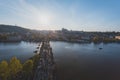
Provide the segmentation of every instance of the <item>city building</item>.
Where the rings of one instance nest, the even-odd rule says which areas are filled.
[[[115,38],[120,40],[120,36],[115,36]]]

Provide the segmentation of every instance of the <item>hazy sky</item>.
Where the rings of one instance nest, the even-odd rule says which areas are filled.
[[[57,29],[66,28],[70,30],[75,30],[94,31],[120,31],[120,0],[0,0],[0,24],[10,24],[15,25],[15,24],[26,28],[35,29],[44,29],[51,30]]]

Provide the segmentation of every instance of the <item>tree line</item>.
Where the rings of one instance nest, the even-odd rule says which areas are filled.
[[[39,59],[39,55],[36,55],[30,59],[26,61],[22,64],[20,60],[15,57],[12,57],[9,62],[8,62],[4,60],[0,62],[0,80],[31,80],[31,79],[34,74],[33,74],[36,67]]]

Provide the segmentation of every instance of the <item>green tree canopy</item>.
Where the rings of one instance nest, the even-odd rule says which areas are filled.
[[[36,67],[38,64],[39,58],[40,60],[40,56],[41,55],[37,54],[33,56],[32,61],[33,59],[33,64],[34,64],[33,68],[36,69]]]
[[[10,73],[11,75],[15,75],[20,71],[22,70],[22,65],[20,61],[21,60],[19,60],[15,57],[13,57],[10,61],[9,67],[10,69]]]
[[[6,80],[9,74],[8,65],[8,63],[6,61],[2,61],[0,64],[0,77],[2,80]]]
[[[31,60],[27,60],[23,65],[23,71],[27,74],[31,73],[33,68],[33,61]]]

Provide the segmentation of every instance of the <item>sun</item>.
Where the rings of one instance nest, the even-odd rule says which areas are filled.
[[[49,25],[50,24],[52,20],[52,16],[49,14],[39,14],[38,19],[39,23],[43,25]]]
[[[40,19],[41,23],[44,24],[49,24],[50,22],[50,16],[46,15],[42,15]]]

